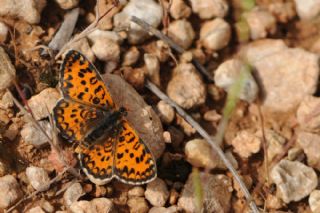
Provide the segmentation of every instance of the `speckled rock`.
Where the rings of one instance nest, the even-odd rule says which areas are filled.
[[[0,67],[0,90],[4,89],[11,85],[12,81],[14,80],[16,75],[16,71],[14,67],[11,62],[10,58],[2,47],[0,47],[0,62],[1,60]],[[1,1],[0,3],[1,5]]]
[[[79,4],[79,0],[55,0],[59,5],[61,8],[66,10],[71,9],[75,7]]]
[[[157,110],[159,114],[161,121],[167,124],[169,124],[174,120],[175,116],[175,112],[172,106],[171,106],[164,101],[159,101],[157,105]]]
[[[191,8],[183,1],[185,0],[173,0],[169,11],[171,16],[175,19],[188,18],[191,14]]]
[[[232,145],[234,148],[234,152],[235,152],[241,156],[241,157],[246,158],[250,157],[251,155],[260,151],[261,145],[261,139],[254,134],[252,133],[248,130],[241,130],[241,131],[237,133],[236,137],[232,140]]]
[[[320,212],[320,190],[315,190],[313,191],[312,191],[309,197],[308,201],[310,208],[312,212],[316,213]]]
[[[145,198],[154,206],[160,207],[165,205],[166,202],[169,196],[169,192],[165,183],[162,179],[158,178],[153,181],[147,184],[147,187],[145,193]]]
[[[24,141],[37,147],[39,147],[47,143],[48,143],[48,139],[45,134],[36,127],[34,123],[30,122],[27,122],[23,127],[21,131],[21,136]],[[49,122],[44,120],[45,121],[39,121],[38,123],[46,133],[49,137],[52,137],[52,130],[51,126]]]
[[[205,22],[202,26],[200,30],[200,40],[203,46],[207,49],[212,51],[216,51],[221,49],[227,46],[230,40],[231,36],[231,29],[228,23],[227,22],[220,18],[216,18],[216,19],[208,21]]]
[[[191,23],[184,19],[182,20],[177,20],[171,23],[170,24],[168,28],[168,36],[173,39],[176,43],[185,49],[188,49],[191,45],[195,37],[195,33],[193,29]]]
[[[206,88],[204,83],[201,77],[197,72],[192,64],[180,64],[174,69],[174,73],[172,78],[168,84],[167,91],[168,96],[183,108],[188,109],[198,106],[204,103],[206,98]]]
[[[12,205],[19,199],[21,198],[23,194],[19,185],[16,179],[11,175],[5,175],[7,176],[0,177],[0,209],[3,208],[7,208]]]
[[[277,191],[280,197],[285,203],[289,203],[292,201],[299,201],[310,194],[317,186],[318,182],[317,176],[315,172],[312,168],[308,167],[300,162],[296,161],[281,160],[272,170],[270,174],[271,179],[277,186]]]
[[[297,142],[303,150],[307,157],[307,161],[309,166],[318,170],[319,172],[320,168],[320,151],[319,153],[320,147],[320,138],[319,134],[310,133],[301,131],[300,133],[299,131],[297,138]]]
[[[31,166],[26,169],[26,174],[30,183],[35,190],[42,191],[46,190],[50,187],[48,184],[50,181],[50,179],[47,172],[42,168]]]
[[[76,202],[79,198],[85,194],[85,193],[80,183],[73,183],[72,185],[68,187],[66,191],[64,193],[63,197],[65,205],[69,207],[70,206],[71,206],[73,202]]]
[[[135,16],[145,21],[154,27],[157,28],[161,22],[162,18],[162,9],[160,5],[153,0],[131,0],[125,7],[122,11],[114,16],[114,23],[115,27],[128,27],[129,30],[128,35],[128,39],[131,44],[135,44],[143,42],[149,35],[146,31],[144,31],[141,27],[130,21],[131,16]]]
[[[294,0],[296,8],[297,13],[298,15],[301,19],[310,20],[314,18],[316,18],[316,16],[320,14],[320,1],[318,0]]]
[[[320,115],[318,112],[318,108],[320,105],[320,98],[312,96],[306,96],[300,104],[297,110],[296,117],[299,124],[302,129],[307,131],[314,132],[319,132],[320,130]]]
[[[228,10],[228,3],[224,0],[213,0],[215,1],[209,0],[191,0],[192,9],[194,13],[196,13],[203,19],[209,19],[215,17],[223,17],[227,14]]]
[[[129,199],[127,202],[128,207],[129,205],[130,213],[146,213],[150,210],[149,209],[148,205],[146,201],[143,197],[134,197]]]

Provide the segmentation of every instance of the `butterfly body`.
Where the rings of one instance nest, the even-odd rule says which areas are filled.
[[[146,145],[139,136],[132,126],[126,119],[126,111],[123,107],[116,108],[112,98],[100,75],[94,66],[79,52],[71,50],[66,55],[61,68],[60,87],[63,95],[62,99],[58,101],[53,111],[54,118],[57,128],[62,136],[73,142],[78,142],[79,145],[84,144],[79,155],[80,163],[83,170],[92,182],[100,185],[108,182],[115,177],[122,182],[132,184],[143,184],[152,181],[156,176],[156,166],[154,158]]]

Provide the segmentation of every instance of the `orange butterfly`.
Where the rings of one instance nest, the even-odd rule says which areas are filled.
[[[72,50],[66,54],[61,68],[60,85],[63,94],[63,98],[58,101],[53,111],[55,122],[60,134],[71,141],[76,141],[80,143],[86,144],[79,155],[81,166],[83,170],[92,182],[99,184],[104,184],[110,181],[114,177],[122,182],[135,185],[147,183],[155,179],[157,173],[155,159],[148,148],[125,118],[127,111],[123,108],[116,108],[111,96],[98,71],[82,53]]]

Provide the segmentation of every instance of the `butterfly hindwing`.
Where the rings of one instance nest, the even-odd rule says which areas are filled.
[[[61,67],[60,86],[63,94],[65,98],[69,98],[78,102],[97,107],[106,109],[111,107],[112,108],[115,106],[106,86],[97,70],[84,55],[77,51],[71,50],[66,54],[63,63]]]

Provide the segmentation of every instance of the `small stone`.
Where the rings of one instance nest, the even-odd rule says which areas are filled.
[[[291,161],[294,161],[298,159],[299,157],[299,156],[303,155],[303,150],[301,148],[297,147],[293,147],[294,148],[290,148],[288,151],[287,159]]]
[[[69,207],[70,205],[71,207],[72,203],[76,202],[79,198],[85,194],[85,193],[80,183],[73,183],[72,185],[68,187],[63,196],[64,201],[65,205]]]
[[[219,87],[223,88],[227,93],[229,89],[235,82],[239,77],[241,72],[247,71],[244,69],[250,69],[243,62],[237,59],[231,59],[222,63],[214,72],[214,78],[215,84]],[[258,86],[253,77],[250,73],[247,79],[246,79],[244,87],[243,85],[243,90],[240,95],[239,98],[246,101],[251,102],[255,100],[258,94]]]
[[[85,55],[88,59],[90,61],[93,63],[95,60],[95,55],[91,49],[91,48],[87,39],[88,38],[83,38],[73,43],[72,42],[69,49],[68,47],[68,50],[64,52],[64,56],[68,51],[72,49],[72,50],[76,50],[80,52]]]
[[[47,172],[42,168],[31,166],[26,169],[26,174],[28,179],[32,186],[35,190],[42,191],[46,190],[50,187],[48,184],[50,181],[50,179]]]
[[[0,62],[1,60],[0,67],[0,90],[6,89],[6,88],[10,86],[16,75],[16,71],[14,67],[11,62],[10,58],[2,47],[0,47]],[[5,5],[1,5],[0,9],[0,13],[1,15],[1,11]],[[12,2],[9,0],[5,1],[8,2]]]
[[[114,213],[116,212],[114,208],[113,204],[111,200],[106,198],[96,198],[90,201],[79,201],[72,203],[72,205],[70,207],[70,211],[73,213]]]
[[[131,66],[135,64],[138,60],[140,56],[140,53],[137,47],[134,46],[132,47],[128,50],[125,53],[122,65],[125,66]]]
[[[66,10],[71,9],[77,6],[78,6],[79,2],[79,0],[56,0],[56,1],[59,5],[61,8]]]
[[[139,26],[131,21],[131,16],[135,16],[145,21],[156,29],[161,22],[163,13],[162,11],[162,7],[157,3],[153,0],[131,0],[124,8],[122,11],[114,16],[114,27],[128,27],[128,39],[131,44],[135,44],[143,42],[149,35],[148,33]]]
[[[3,137],[5,137],[12,141],[16,138],[19,133],[19,127],[17,123],[13,123],[7,128],[8,129],[4,132]]]
[[[218,155],[214,152],[213,152],[211,147],[206,140],[200,139],[195,139],[188,141],[185,146],[185,151],[186,159],[192,166],[196,167],[200,167],[210,169],[216,168],[220,162],[220,159]]]
[[[266,39],[253,42],[243,49],[241,55],[255,68],[257,76],[260,80],[262,88],[264,92],[264,99],[262,105],[263,107],[275,112],[286,112],[297,107],[306,96],[311,95],[317,90],[319,71],[318,60],[320,58],[316,55],[299,48],[287,48],[282,40],[276,40]],[[287,79],[284,82],[283,79]]]
[[[277,186],[277,191],[280,197],[285,203],[289,203],[292,201],[299,201],[310,194],[317,186],[318,182],[317,176],[315,172],[312,168],[308,167],[300,162],[296,161],[281,160],[276,166],[274,166],[270,174],[271,179]]]
[[[32,208],[25,213],[47,213],[39,206]]]
[[[31,109],[36,120],[40,120],[49,116],[55,106],[57,102],[61,97],[61,95],[57,89],[53,88],[46,88],[38,94],[31,97],[28,101],[29,106]]]
[[[145,198],[149,201],[151,205],[159,207],[164,206],[166,202],[169,197],[169,192],[165,183],[162,179],[158,178],[155,179],[155,180],[147,184],[147,187],[145,193]]]
[[[313,191],[312,191],[309,197],[308,201],[310,208],[312,212],[316,213],[320,212],[320,190],[315,190]]]
[[[136,186],[134,187],[128,191],[128,197],[143,197],[145,192],[144,188],[140,186]]]
[[[144,87],[145,80],[146,76],[145,74],[146,72],[144,68],[134,68],[128,67],[124,69],[123,72],[124,79],[136,89],[138,90]]]
[[[319,153],[320,147],[320,138],[319,134],[310,133],[306,132],[299,132],[297,138],[297,142],[302,148],[304,152],[307,156],[307,161],[309,166],[318,170],[319,172],[320,168],[320,151]]]
[[[176,204],[179,197],[179,192],[177,192],[177,190],[173,188],[170,190],[170,192],[169,201],[170,205],[174,205]]]
[[[43,9],[46,5],[46,0],[29,0],[19,1],[5,0],[1,0],[0,5],[1,3],[0,12],[0,16],[11,16],[21,18],[26,21],[30,24],[36,24],[40,23],[41,13]]]
[[[188,136],[190,136],[196,133],[197,132],[196,129],[195,129],[183,118],[179,115],[177,113],[176,117],[176,121],[177,125],[179,125],[182,129],[184,133]]]
[[[0,22],[0,43],[4,43],[6,41],[9,30],[9,29],[4,23]]]
[[[215,19],[210,21],[206,21],[202,26],[200,30],[200,40],[203,46],[207,49],[212,51],[216,51],[221,49],[227,46],[230,40],[231,36],[231,29],[228,23],[222,19],[221,18],[217,18]]]
[[[163,207],[153,207],[150,209],[148,213],[175,213],[182,212],[182,209],[176,206],[171,206],[167,208]]]
[[[232,146],[234,147],[234,151],[238,154],[243,158],[247,158],[251,156],[251,155],[260,151],[261,145],[261,139],[252,133],[248,130],[243,130],[239,132],[238,132],[236,136],[232,141]]]
[[[7,163],[3,161],[0,160],[0,177],[1,177],[5,176],[8,172],[9,169]]]
[[[41,208],[45,210],[45,212],[50,213],[54,212],[54,207],[47,201],[45,199],[43,203],[42,201]]]
[[[161,121],[167,124],[169,124],[174,120],[175,116],[175,112],[172,106],[171,106],[164,101],[162,100],[158,102],[157,106],[157,110],[159,114]]]
[[[37,147],[39,147],[47,143],[48,143],[48,139],[46,135],[40,130],[36,127],[34,123],[30,122],[27,122],[23,127],[21,131],[21,136],[23,140],[27,143],[31,144]],[[51,126],[49,122],[44,120],[45,121],[38,121],[38,123],[46,133],[49,137],[52,137],[52,130]]]
[[[249,26],[250,34],[251,39],[255,40],[267,37],[268,34],[274,34],[276,30],[276,20],[273,15],[266,10],[258,7],[252,9],[247,13],[244,14],[244,17],[247,22]]]
[[[228,5],[226,1],[224,0],[213,0],[215,1],[209,0],[191,0],[192,9],[194,13],[197,13],[200,17],[202,19],[210,19],[214,17],[223,17],[227,14],[228,10]]]
[[[11,175],[5,175],[7,176],[0,177],[0,209],[4,209],[7,208],[13,204],[19,199],[21,198],[23,194],[19,185],[16,179]]]
[[[206,97],[206,88],[204,83],[200,75],[196,72],[195,67],[191,64],[180,64],[174,69],[174,73],[172,78],[169,82],[167,88],[167,92],[168,96],[183,108],[188,109],[198,106],[205,103]]]
[[[294,2],[282,1],[284,2],[277,1],[279,2],[270,2],[270,4],[268,4],[268,11],[270,11],[274,16],[277,20],[277,22],[282,23],[287,23],[291,20],[296,16],[296,12]]]
[[[129,206],[130,212],[131,213],[146,213],[150,210],[149,209],[148,205],[146,201],[143,197],[132,197],[134,198],[129,198],[127,205]]]
[[[300,19],[311,20],[317,17],[320,13],[320,1],[318,0],[294,0],[296,8],[297,13],[300,18]]]
[[[14,103],[11,95],[7,90],[3,95],[1,100],[0,103],[0,107],[3,109],[8,109],[14,106]]]
[[[147,74],[151,82],[152,82],[158,86],[160,86],[160,63],[156,55],[152,54],[144,54],[144,60],[147,72]]]
[[[191,24],[186,20],[182,19],[184,20],[177,20],[171,23],[170,24],[168,28],[168,36],[173,39],[176,43],[182,47],[182,48],[187,49],[191,46],[193,41],[195,37],[195,33],[193,29]]]
[[[278,197],[273,195],[269,193],[267,195],[266,203],[266,207],[269,209],[279,209],[283,207],[284,205],[283,206],[283,201],[279,198]]]
[[[223,175],[214,175],[200,172],[200,179],[203,191],[203,212],[230,212],[232,191],[232,185],[231,181],[227,176]],[[193,185],[194,181],[193,174],[190,174],[178,201],[178,206],[182,208],[187,212],[196,212],[197,209],[195,204],[196,202],[194,194],[195,194]]]
[[[212,122],[216,122],[220,121],[220,120],[222,117],[222,115],[218,114],[216,110],[210,110],[206,112],[205,113],[203,116],[204,120]]]
[[[171,6],[169,11],[171,16],[175,19],[177,19],[188,18],[191,14],[191,8],[185,4],[186,3],[182,0],[172,0]]]
[[[160,40],[156,42],[156,47],[154,53],[155,54],[156,54],[160,62],[166,62],[169,57],[171,51],[170,47],[166,43],[161,40]]]
[[[320,132],[320,114],[316,112],[318,111],[317,110],[320,105],[320,98],[312,96],[306,96],[300,104],[297,110],[296,116],[299,124],[302,129],[307,131],[314,132]]]

